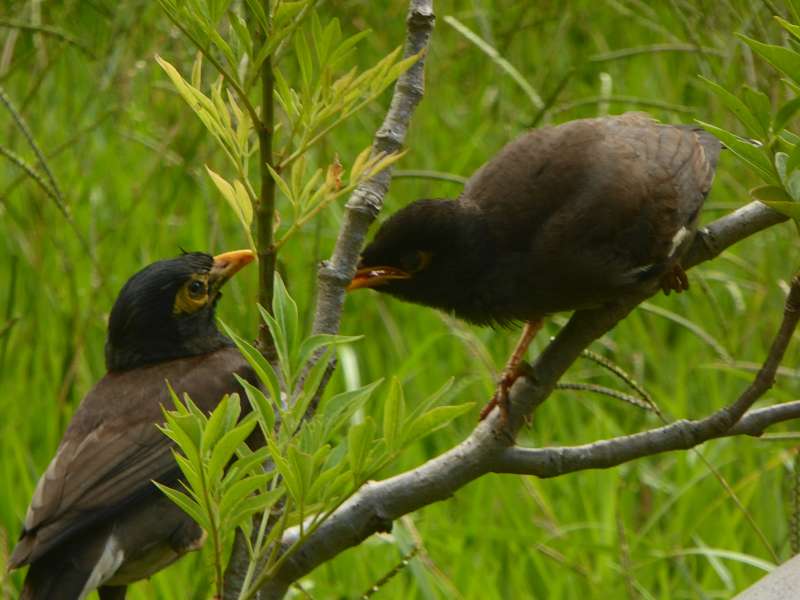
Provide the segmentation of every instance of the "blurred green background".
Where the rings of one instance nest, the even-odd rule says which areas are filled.
[[[81,397],[104,372],[103,345],[109,307],[124,280],[147,263],[189,249],[217,252],[247,245],[235,218],[207,177],[203,164],[226,173],[225,159],[152,58],[158,53],[188,74],[195,52],[153,2],[96,0],[50,2],[10,0],[0,6],[0,87],[28,124],[62,190],[74,226],[18,165],[0,155],[0,506],[0,596],[15,597],[21,574],[6,575],[5,565],[33,488]],[[391,536],[374,537],[314,572],[300,583],[313,599],[357,597],[392,567],[412,545],[420,545],[419,555],[377,594],[382,598],[726,598],[763,575],[765,567],[790,555],[795,439],[790,424],[774,439],[731,438],[709,443],[696,452],[666,454],[605,471],[583,472],[552,480],[510,476],[486,476],[449,499],[400,520]],[[432,177],[431,171],[466,177],[508,141],[530,126],[634,109],[645,110],[667,122],[700,120],[739,130],[697,74],[736,90],[743,82],[783,99],[779,76],[734,37],[735,31],[779,44],[783,37],[771,14],[791,14],[783,2],[593,0],[522,2],[510,0],[435,1],[438,20],[426,66],[426,95],[414,117],[404,156],[386,202],[387,214],[418,197],[457,197],[460,184]],[[741,244],[691,273],[693,289],[686,295],[655,298],[592,347],[633,374],[671,418],[700,417],[734,399],[752,377],[780,321],[784,293],[798,258],[797,232],[783,224]],[[452,401],[477,401],[474,412],[418,443],[384,472],[385,477],[414,466],[461,441],[473,428],[479,407],[491,394],[495,375],[515,341],[516,331],[471,328],[435,312],[364,292],[348,297],[342,333],[367,336],[343,354],[329,393],[396,374],[402,381],[409,404],[455,377]],[[558,391],[539,411],[523,442],[538,445],[574,445],[658,426],[657,418],[612,398]],[[372,29],[353,60],[370,65],[404,40],[406,3],[400,0],[343,0],[321,4],[322,20],[339,17],[345,34]],[[280,269],[309,326],[313,311],[316,264],[329,255],[342,213],[341,204],[330,209],[291,240],[280,257]],[[329,165],[336,153],[347,169],[382,120],[389,92],[334,132],[312,154],[320,165]],[[132,588],[129,598],[187,599],[209,596],[200,553]],[[757,177],[731,155],[724,156],[702,220],[707,222],[747,202]],[[229,287],[218,314],[246,336],[255,336],[256,273],[244,271]],[[551,106],[543,115],[509,74],[444,19],[450,14],[496,49]],[[763,405],[799,397],[798,344],[789,349],[777,383]],[[0,147],[35,165],[35,158],[9,112],[0,105]],[[589,361],[575,364],[564,380],[621,386]],[[556,317],[533,345],[534,355],[565,320]],[[369,410],[379,414],[378,393]]]

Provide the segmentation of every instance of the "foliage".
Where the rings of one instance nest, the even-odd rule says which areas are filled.
[[[707,80],[713,91],[722,102],[736,117],[749,134],[761,141],[758,146],[724,129],[706,123],[702,124],[720,138],[728,149],[757,172],[766,184],[750,190],[753,197],[795,220],[800,226],[800,137],[788,129],[800,106],[800,27],[776,15],[775,20],[791,37],[787,46],[765,43],[744,35],[739,36],[759,57],[786,76],[782,80],[789,97],[784,99],[777,108],[773,109],[772,101],[764,91],[743,84],[740,94],[732,93],[719,85]]]
[[[330,203],[350,193],[360,182],[373,176],[399,159],[402,155],[369,157],[370,149],[366,147],[355,159],[346,183],[342,181],[343,168],[335,155],[323,178],[321,167],[306,177],[306,154],[336,127],[371,103],[419,57],[401,58],[398,47],[371,67],[360,71],[357,66],[347,67],[359,43],[370,31],[363,31],[344,38],[338,19],[332,18],[323,29],[315,6],[319,0],[268,3],[269,15],[260,2],[253,0],[237,7],[230,2],[214,0],[158,0],[170,19],[199,50],[191,71],[191,81],[187,81],[171,63],[156,55],[157,61],[178,91],[219,145],[237,175],[229,180],[205,165],[208,174],[241,223],[251,246],[257,247],[252,234],[254,206],[263,201],[255,191],[258,186],[250,182],[250,158],[258,151],[259,131],[270,129],[273,161],[266,164],[270,175],[289,203],[291,220],[275,246],[280,247],[299,229]],[[266,60],[270,63],[270,77],[274,78],[275,98],[282,111],[274,122],[265,122],[248,97],[261,81],[260,69]],[[203,92],[203,57],[208,57],[219,74],[208,94]],[[284,71],[299,71],[299,81],[295,88]],[[291,167],[289,184],[280,174]],[[278,224],[283,220],[278,210],[275,219]],[[256,26],[248,28],[247,19],[254,21]],[[291,57],[296,64],[284,65]]]
[[[159,487],[209,533],[217,594],[222,597],[224,562],[235,528],[245,531],[251,558],[241,598],[252,598],[257,588],[291,555],[291,551],[279,556],[273,549],[287,527],[301,525],[299,544],[368,479],[390,464],[410,444],[442,427],[470,409],[473,404],[440,405],[449,384],[407,413],[401,385],[395,378],[384,395],[382,427],[369,415],[354,425],[353,416],[362,410],[380,382],[327,397],[309,417],[308,408],[317,397],[320,383],[326,371],[331,348],[361,339],[353,336],[315,335],[300,339],[297,306],[278,277],[271,311],[260,311],[278,348],[279,364],[275,369],[252,344],[226,329],[255,370],[262,385],[256,386],[240,378],[251,410],[242,420],[239,396],[226,397],[209,416],[204,415],[188,397],[175,401],[175,410],[166,412],[164,431],[181,451],[175,453],[183,475],[182,490]],[[329,349],[306,373],[300,369],[322,347]],[[289,390],[297,389],[296,396],[289,403],[280,382]],[[261,435],[247,439],[257,426]],[[251,518],[258,513],[254,533]]]

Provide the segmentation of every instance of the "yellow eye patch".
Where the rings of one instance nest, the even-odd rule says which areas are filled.
[[[173,314],[191,314],[203,308],[208,303],[208,274],[198,274],[191,277],[180,289],[176,295],[173,310]]]

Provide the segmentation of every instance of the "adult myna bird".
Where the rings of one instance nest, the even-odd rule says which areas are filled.
[[[9,560],[11,570],[30,563],[22,594],[25,600],[77,600],[97,588],[103,600],[124,598],[127,584],[151,575],[203,543],[202,529],[156,489],[151,480],[174,486],[180,474],[172,454],[173,444],[155,425],[163,422],[162,406],[172,407],[167,381],[181,397],[186,392],[203,411],[211,411],[225,394],[242,391],[234,374],[256,383],[255,374],[230,340],[218,331],[213,317],[223,284],[255,256],[248,249],[212,256],[202,253],[186,253],[174,259],[155,262],[131,277],[123,287],[110,314],[105,352],[108,372],[83,399],[65,433],[55,455],[37,485],[26,516],[21,537]]]
[[[633,291],[660,283],[665,292],[686,290],[689,283],[679,263],[694,236],[698,215],[712,182],[721,146],[716,138],[695,125],[662,125],[642,113],[627,113],[620,116],[578,120],[532,131],[511,142],[470,178],[458,200],[417,200],[390,217],[380,228],[364,252],[349,290],[368,287],[404,300],[448,311],[467,321],[480,324],[526,323],[523,334],[504,372],[495,397],[482,416],[498,401],[505,413],[505,399],[528,345],[547,314],[600,306]]]

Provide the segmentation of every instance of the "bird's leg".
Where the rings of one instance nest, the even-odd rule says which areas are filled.
[[[98,593],[100,600],[125,600],[127,588],[127,586],[103,586],[98,589]]]
[[[679,294],[680,293],[689,289],[689,281],[687,276],[681,265],[676,262],[663,274],[660,281],[662,291],[668,296],[672,290]]]
[[[528,348],[534,338],[543,325],[543,318],[526,322],[519,340],[503,371],[492,399],[487,404],[480,413],[479,420],[483,420],[495,406],[499,407],[501,418],[503,423],[507,422],[509,411],[509,391],[516,380],[522,373],[520,368]]]

